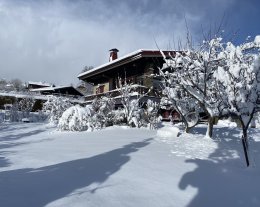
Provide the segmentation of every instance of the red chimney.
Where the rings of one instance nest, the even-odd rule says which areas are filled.
[[[118,58],[117,53],[118,51],[119,53],[119,50],[115,48],[108,51],[110,51],[109,63],[110,62]]]

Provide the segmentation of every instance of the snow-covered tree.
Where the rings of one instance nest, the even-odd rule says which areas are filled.
[[[165,78],[164,92],[173,104],[177,111],[182,115],[182,111],[189,111],[193,108],[199,106],[208,114],[209,118],[208,128],[206,136],[212,137],[213,122],[215,117],[225,114],[232,114],[237,116],[241,123],[243,134],[243,139],[247,145],[247,131],[250,123],[258,107],[260,91],[260,77],[259,73],[260,67],[260,57],[259,53],[260,43],[260,36],[257,36],[254,41],[249,41],[238,46],[234,46],[231,42],[226,43],[220,36],[204,42],[200,47],[195,49],[190,47],[182,52],[178,52],[168,60],[164,57],[167,67],[161,68],[161,76]]]
[[[24,91],[25,89],[25,85],[21,80],[16,78],[16,79],[9,80],[1,79],[0,80],[0,90],[9,91]]]
[[[141,93],[137,91],[138,85],[135,85],[125,79],[118,78],[119,86],[117,86],[117,90],[118,90],[120,95],[118,96],[120,97],[123,108],[124,115],[125,117],[125,121],[128,126],[132,126],[139,127],[141,126],[141,118],[143,111],[143,109],[141,109],[141,99],[150,92],[149,91],[145,93]]]
[[[55,124],[57,124],[62,115],[65,110],[72,106],[72,104],[69,100],[68,98],[62,97],[53,96],[49,96],[47,101],[43,104],[43,111],[48,114],[50,123]]]
[[[10,82],[10,83],[13,87],[15,91],[21,91],[25,89],[25,85],[24,84],[21,80],[16,78],[17,79],[12,79]]]
[[[177,111],[181,118],[185,126],[185,131],[187,132],[198,123],[199,111],[199,105],[197,100],[187,93],[183,87],[184,86],[180,84],[180,80],[177,77],[175,71],[176,68],[172,68],[172,62],[168,62],[172,60],[165,60],[166,62],[167,63],[163,66],[165,67],[160,70],[160,76],[163,78],[162,83],[163,93],[165,97],[161,99],[161,105],[169,105],[169,104]],[[190,114],[194,114],[191,117]]]
[[[224,100],[226,105],[229,112],[236,116],[240,121],[243,133],[243,140],[247,148],[248,145],[247,140],[247,133],[250,123],[259,106],[260,96],[260,51],[259,53],[260,45],[260,36],[256,36],[254,41],[244,43],[238,46],[233,45],[231,42],[227,43],[224,51],[219,54],[225,61],[225,66],[219,66],[218,69],[214,75],[219,82],[219,85],[222,85],[224,89],[222,100]]]
[[[214,118],[219,115],[223,107],[222,105],[223,103],[219,95],[218,85],[213,75],[217,68],[225,63],[219,55],[220,51],[224,51],[222,40],[222,38],[217,37],[210,40],[205,41],[201,44],[199,48],[194,48],[190,46],[189,48],[181,52],[176,52],[175,56],[172,56],[168,61],[164,55],[166,62],[171,69],[171,71],[165,71],[171,74],[166,80],[169,84],[169,88],[167,93],[169,93],[172,100],[177,100],[173,97],[177,97],[180,92],[180,97],[181,102],[177,101],[176,105],[180,107],[180,112],[186,107],[183,107],[182,100],[186,97],[189,102],[183,102],[184,103],[188,104],[188,111],[192,110],[197,105],[205,111],[209,117],[207,134],[205,136],[212,137]]]

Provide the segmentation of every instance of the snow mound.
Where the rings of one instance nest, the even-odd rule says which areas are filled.
[[[166,126],[158,130],[157,131],[157,137],[164,137],[162,138],[167,137],[178,137],[180,133],[180,131],[177,127],[171,126]]]
[[[218,120],[218,125],[229,127],[233,128],[237,127],[237,123],[233,122],[232,122],[229,120]]]
[[[166,144],[170,147],[170,153],[178,157],[183,157],[187,159],[193,159],[208,160],[211,153],[212,154],[218,147],[218,146],[217,142],[212,139],[207,138],[206,139],[204,135],[200,135],[188,134],[183,133],[178,137],[176,136],[173,140],[173,135],[165,137],[167,136],[164,135],[169,135],[171,131],[169,131],[164,128],[161,129],[157,135],[157,141],[162,142]],[[176,127],[173,127],[176,131],[177,133]]]

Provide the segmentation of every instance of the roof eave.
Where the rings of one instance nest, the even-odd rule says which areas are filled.
[[[100,66],[92,69],[92,70],[87,71],[78,75],[77,78],[80,78],[78,79],[83,80],[94,76],[112,69],[127,63],[129,63],[141,58],[146,57],[154,57],[154,58],[158,57],[162,57],[162,55],[160,51],[156,50],[145,50],[141,49],[134,52],[129,55],[122,57],[113,61]],[[173,52],[175,53],[177,51],[162,51],[168,53],[169,52]],[[166,54],[166,56],[170,56],[167,54]]]
[[[109,65],[104,66],[92,71],[86,71],[89,73],[79,74],[77,77],[82,80],[99,74],[110,70],[117,67],[134,61],[143,57],[141,53],[139,54],[138,54],[134,56],[123,59],[122,59],[119,61],[112,63]]]

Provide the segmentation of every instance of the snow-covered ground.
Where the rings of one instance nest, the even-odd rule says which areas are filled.
[[[0,206],[7,207],[39,207],[43,206],[54,207],[115,207],[119,206],[128,207],[181,207],[185,206],[240,207],[260,206],[260,129],[250,129],[250,159],[252,163],[252,167],[246,168],[239,137],[240,131],[232,125],[223,123],[215,127],[213,140],[204,137],[206,126],[200,125],[192,130],[192,134],[186,134],[175,128],[169,129],[169,126],[164,126],[157,131],[145,129],[132,129],[124,127],[111,127],[103,130],[92,132],[60,132],[46,124],[34,123],[0,124]]]

